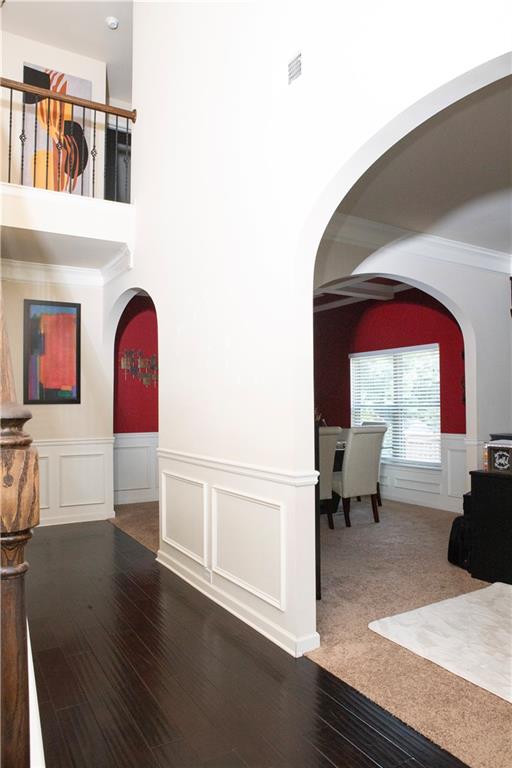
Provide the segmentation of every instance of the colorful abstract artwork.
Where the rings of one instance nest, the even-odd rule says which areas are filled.
[[[84,109],[59,101],[51,100],[39,95],[23,93],[24,105],[34,105],[34,109],[26,109],[23,131],[25,144],[25,162],[26,172],[33,176],[33,185],[40,188],[88,195],[88,178],[85,172],[88,163],[89,149],[86,134],[88,130]],[[90,100],[92,92],[92,83],[87,80],[30,64],[24,64],[24,83],[65,95],[70,95]]]
[[[63,404],[80,402],[80,304],[48,301],[25,300],[24,333],[24,402],[28,404]]]
[[[125,380],[128,374],[134,379],[141,381],[147,388],[152,384],[156,388],[158,380],[157,354],[145,355],[142,350],[138,350],[128,349],[123,352],[120,358],[120,368],[125,373]]]

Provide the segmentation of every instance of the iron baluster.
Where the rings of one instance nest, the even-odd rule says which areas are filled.
[[[49,154],[50,122],[50,115],[51,103],[50,98],[48,98],[47,107],[47,123],[46,128],[47,132],[46,143],[46,167],[45,172],[46,170],[45,188],[48,189],[49,167]]]
[[[97,114],[95,109],[94,113],[93,124],[93,145],[91,150],[92,162],[92,196],[94,199],[95,193],[95,168],[97,152],[96,145],[96,122]]]
[[[73,119],[74,115],[74,106],[75,105],[71,104],[71,136],[67,138],[68,154],[67,163],[69,178],[69,193],[71,194],[73,190],[73,181],[75,170],[75,157],[74,134],[74,123]]]
[[[34,147],[33,170],[33,187],[36,188],[37,158],[37,132],[38,120],[37,116],[38,106],[38,101],[34,105]]]
[[[125,163],[125,203],[129,203],[128,184],[128,177],[129,167],[128,165],[129,153],[131,154],[130,144],[129,123],[128,118],[126,118],[126,128],[125,155],[124,159]]]
[[[59,106],[58,136],[57,146],[58,154],[57,182],[57,190],[61,192],[61,170],[62,146],[62,102]]]
[[[115,144],[114,167],[114,200],[117,201],[118,174],[118,117],[116,114],[115,133]]]
[[[10,88],[10,95],[9,118],[9,131],[8,154],[8,181],[10,184],[11,178],[11,171],[12,149],[12,112],[13,96],[13,92]]]
[[[82,111],[82,129],[81,150],[80,154],[81,168],[81,194],[83,197],[84,191],[84,177],[85,173],[84,154],[85,129],[86,123],[86,119],[85,106]]]
[[[19,137],[21,144],[21,163],[20,184],[23,185],[24,169],[24,146],[26,141],[25,126],[25,119],[26,107],[24,98],[23,96],[22,109],[22,129]]]
[[[105,115],[104,132],[104,157],[103,159],[104,181],[103,198],[106,199],[107,187],[107,154],[108,146],[107,142],[108,128],[108,115]]]

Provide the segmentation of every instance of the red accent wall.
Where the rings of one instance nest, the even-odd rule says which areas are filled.
[[[431,343],[439,343],[440,350],[441,433],[464,434],[466,430],[463,382],[464,381],[463,336],[456,320],[446,308],[433,298],[419,290],[412,289],[397,295],[394,300],[386,302],[373,301],[363,302],[315,314],[314,319],[315,366],[315,403],[329,425],[350,426],[350,368],[348,355],[352,353]]]
[[[145,296],[135,296],[127,305],[120,320],[116,334],[115,347],[114,392],[114,433],[137,432],[158,432],[158,386],[151,385],[147,387],[139,380],[124,372],[120,367],[120,359],[124,352],[131,349],[141,350],[146,357],[158,352],[156,308],[150,298]]]

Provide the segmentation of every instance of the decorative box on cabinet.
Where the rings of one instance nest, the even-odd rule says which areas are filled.
[[[473,471],[471,475],[471,507],[472,529],[471,573],[473,577],[492,582],[498,581],[512,584],[512,475],[504,473]]]

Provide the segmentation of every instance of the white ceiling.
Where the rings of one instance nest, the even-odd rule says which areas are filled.
[[[3,259],[10,260],[20,260],[37,264],[47,264],[85,268],[101,268],[107,266],[127,246],[120,242],[100,240],[95,238],[77,237],[51,232],[37,231],[2,225],[1,232],[0,247]]]
[[[100,2],[79,0],[67,0],[59,2],[40,0],[7,0],[2,10],[2,26],[3,30],[99,60],[107,62],[107,87],[110,100],[131,103],[132,79],[132,16],[133,2],[125,0],[104,0]],[[121,23],[116,31],[109,30],[104,21],[107,16],[116,16]]]
[[[352,189],[339,206],[337,212],[418,232],[423,232],[506,253],[512,253],[512,77],[508,77],[469,96],[429,120],[398,143],[374,164]]]

